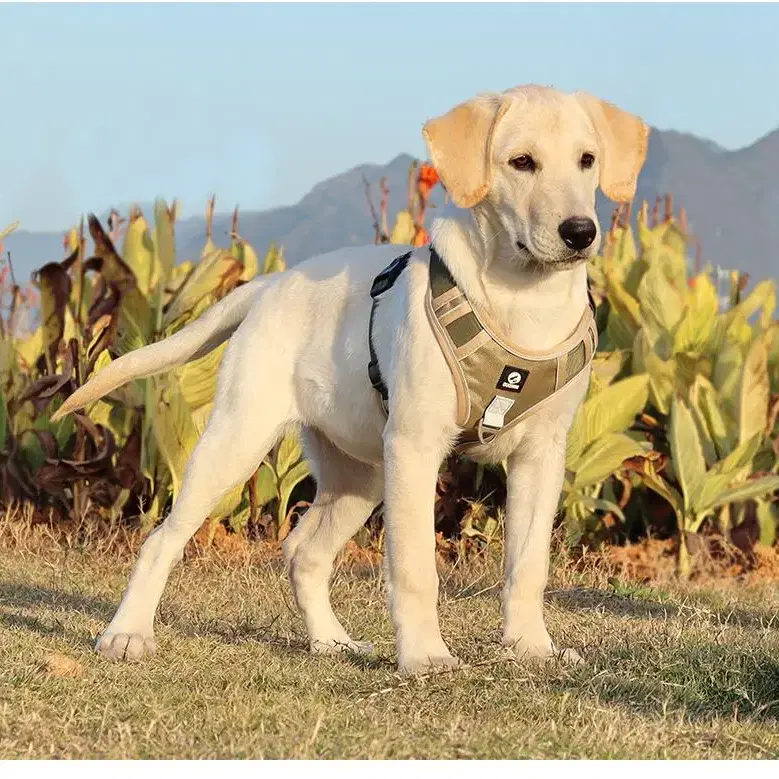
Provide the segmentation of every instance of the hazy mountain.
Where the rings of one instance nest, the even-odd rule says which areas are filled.
[[[655,131],[651,134],[648,157],[639,181],[637,203],[646,198],[653,205],[656,196],[672,192],[676,204],[686,208],[690,230],[701,238],[704,262],[747,271],[755,279],[779,276],[779,232],[775,226],[779,215],[779,129],[746,148],[727,152],[713,142],[673,131]],[[377,183],[385,175],[390,190],[389,209],[390,220],[406,200],[408,168],[412,157],[400,155],[386,165],[361,165],[316,185],[298,204],[262,211],[243,211],[240,216],[239,232],[261,253],[271,241],[283,245],[290,265],[316,253],[373,241],[373,228],[364,192],[363,176],[371,183],[374,204],[378,210],[380,195]],[[7,238],[18,278],[26,280],[33,269],[62,256],[62,232],[36,233],[21,231]],[[177,223],[177,243],[180,260],[197,256],[204,240],[204,218],[192,217]],[[217,244],[226,245],[231,215],[216,215],[213,234]],[[599,195],[598,210],[603,227],[608,226],[614,205]],[[441,191],[436,188],[433,204],[441,204]],[[436,213],[431,209],[428,224]]]

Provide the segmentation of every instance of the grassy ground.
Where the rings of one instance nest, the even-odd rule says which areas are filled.
[[[569,566],[558,564],[546,599],[552,635],[583,653],[588,663],[573,669],[553,664],[543,668],[498,661],[500,572],[496,562],[444,570],[441,614],[445,639],[465,661],[485,663],[460,672],[404,682],[394,675],[394,653],[379,572],[365,564],[342,565],[334,579],[334,603],[355,637],[374,640],[377,652],[373,659],[309,657],[285,573],[277,560],[243,558],[228,565],[213,557],[191,559],[174,570],[158,620],[158,656],[136,665],[112,664],[91,653],[93,640],[111,616],[126,582],[132,558],[72,550],[25,551],[0,549],[0,758],[26,757],[261,758],[766,758],[779,756],[779,668],[778,595],[775,585],[700,589],[652,588],[611,581],[599,573],[574,574]]]

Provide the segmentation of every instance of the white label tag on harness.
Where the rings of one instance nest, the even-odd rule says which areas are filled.
[[[486,409],[483,418],[483,425],[490,428],[499,429],[503,427],[505,416],[514,404],[515,400],[500,396],[495,396]]]

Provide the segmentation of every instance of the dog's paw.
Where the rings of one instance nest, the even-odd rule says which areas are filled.
[[[310,650],[313,655],[333,655],[348,652],[360,655],[367,655],[373,653],[373,645],[369,642],[348,640],[342,641],[332,639],[328,640],[312,640],[310,643]]]
[[[438,673],[465,667],[463,663],[457,658],[448,653],[433,656],[411,657],[405,657],[401,659],[398,665],[398,672],[401,676],[410,677],[433,673]]]
[[[95,645],[95,651],[102,656],[111,660],[139,660],[145,656],[151,655],[156,652],[156,643],[153,636],[136,633],[113,633],[105,632],[100,636]]]

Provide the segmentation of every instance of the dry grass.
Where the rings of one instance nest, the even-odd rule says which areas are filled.
[[[117,605],[133,560],[116,546],[95,551],[74,539],[56,545],[14,536],[8,519],[0,523],[0,758],[25,757],[480,758],[766,758],[779,756],[779,625],[771,623],[779,607],[775,585],[724,585],[690,588],[665,583],[663,589],[611,579],[601,567],[578,568],[558,559],[546,601],[552,634],[587,657],[584,667],[530,667],[498,660],[500,578],[498,560],[442,568],[441,614],[445,639],[465,661],[481,664],[458,672],[405,682],[394,676],[394,651],[379,569],[364,563],[343,563],[334,578],[334,604],[355,636],[375,641],[375,657],[309,657],[283,566],[270,554],[194,555],[174,571],[158,618],[159,655],[135,665],[111,664],[92,654],[91,645]]]

